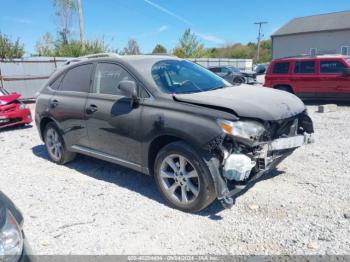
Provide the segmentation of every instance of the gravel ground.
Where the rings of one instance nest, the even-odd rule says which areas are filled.
[[[35,127],[8,129],[0,133],[1,149],[0,189],[11,198],[22,211],[25,218],[24,230],[35,254],[249,254],[350,254],[350,153],[350,107],[340,107],[336,113],[315,114],[316,106],[309,106],[309,111],[314,121],[316,130],[316,143],[298,150],[280,165],[277,170],[271,173],[249,190],[236,199],[234,207],[229,210],[223,210],[220,204],[216,202],[200,214],[187,214],[170,208],[163,201],[155,186],[152,178],[112,164],[84,156],[80,156],[73,162],[65,166],[58,166],[49,161],[43,144],[39,138]]]

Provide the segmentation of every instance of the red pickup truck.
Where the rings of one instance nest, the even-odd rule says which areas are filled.
[[[272,61],[267,71],[265,78],[265,82],[264,86],[291,92],[303,99],[333,99],[350,101],[350,56],[323,55],[325,56],[307,57],[299,57],[279,59]]]

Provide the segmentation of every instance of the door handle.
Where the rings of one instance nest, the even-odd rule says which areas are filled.
[[[86,108],[86,113],[88,114],[92,114],[97,111],[98,111],[98,107],[96,105],[92,104],[90,105]]]
[[[50,101],[50,107],[53,108],[57,107],[59,103],[58,100],[54,99],[55,100]]]

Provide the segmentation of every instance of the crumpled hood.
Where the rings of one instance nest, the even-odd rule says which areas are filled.
[[[176,100],[189,103],[197,104],[205,106],[206,105],[225,108],[232,110],[240,117],[255,118],[267,121],[273,121],[288,118],[297,115],[305,110],[305,104],[296,96],[287,92],[263,87],[257,87],[246,85],[241,85],[239,86],[229,87],[206,92],[187,94],[178,94],[174,95]]]
[[[12,94],[1,96],[0,97],[0,106],[8,104],[18,99],[21,95],[16,93],[12,93]]]

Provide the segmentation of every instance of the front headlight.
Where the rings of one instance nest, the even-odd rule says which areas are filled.
[[[23,103],[20,103],[19,108],[21,109],[25,109],[26,107],[27,106]]]
[[[2,210],[4,215],[5,221],[4,225],[0,229],[0,262],[11,262],[18,261],[22,254],[23,248],[23,235],[20,227],[17,222],[15,218],[10,211],[6,209],[7,210]]]
[[[245,139],[254,140],[256,139],[264,133],[265,129],[263,125],[258,122],[254,121],[236,121],[218,120],[218,123],[224,133],[237,137],[239,137]]]

